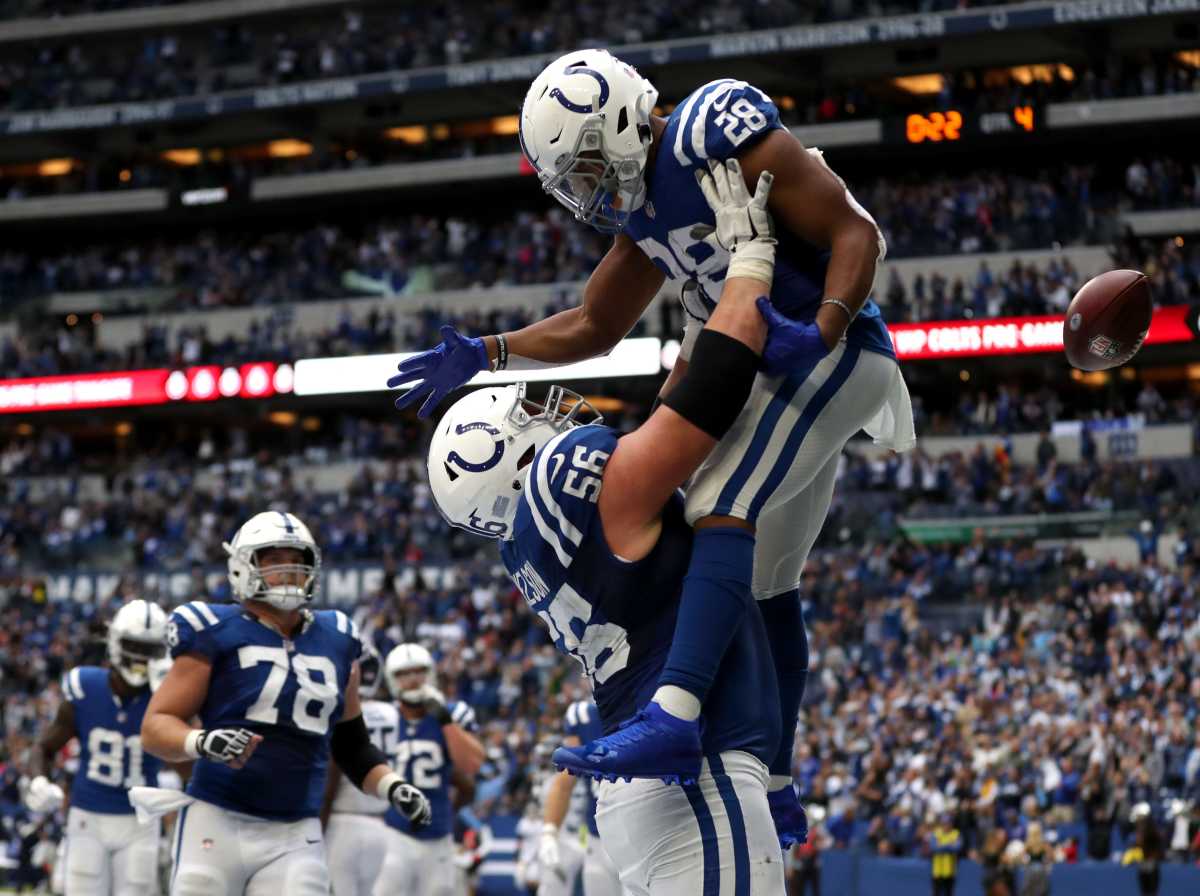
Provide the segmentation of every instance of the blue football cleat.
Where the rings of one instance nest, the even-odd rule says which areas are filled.
[[[806,842],[808,835],[808,823],[806,813],[798,798],[795,788],[790,785],[781,789],[768,793],[768,802],[781,848],[786,851],[794,844]]]
[[[559,747],[551,757],[555,766],[576,775],[611,781],[621,778],[658,778],[669,784],[689,784],[695,782],[700,773],[702,757],[700,720],[686,721],[669,714],[656,703],[652,702],[633,717],[625,721],[612,733],[575,748]]]

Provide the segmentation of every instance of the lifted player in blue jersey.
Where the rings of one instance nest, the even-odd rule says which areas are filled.
[[[384,819],[391,829],[383,873],[376,891],[377,896],[405,893],[415,896],[456,896],[464,890],[455,858],[451,788],[474,790],[474,780],[485,758],[485,749],[473,732],[476,727],[473,709],[461,700],[448,703],[437,687],[433,656],[420,644],[406,643],[391,649],[385,662],[385,677],[390,693],[399,704],[400,724],[391,755],[396,767],[430,802],[433,817],[428,825],[417,829],[399,812],[389,811]]]
[[[596,820],[597,782],[586,778],[582,794],[576,789],[578,779],[563,769],[546,782],[543,807],[543,823],[537,855],[541,872],[537,896],[573,896],[577,878],[582,874],[582,896],[622,896],[623,890],[616,867],[601,843]],[[563,746],[577,747],[603,735],[599,710],[594,702],[581,700],[570,704],[565,715]]]
[[[71,739],[78,738],[80,746],[78,771],[70,787],[70,807],[67,818],[65,896],[152,896],[157,890],[157,856],[160,833],[160,822],[139,823],[128,796],[128,788],[156,783],[161,761],[143,753],[139,732],[151,694],[151,663],[166,659],[166,613],[157,605],[138,599],[123,605],[108,626],[108,668],[81,666],[68,671],[61,682],[64,698],[51,725],[44,731],[33,754],[33,777],[26,799],[33,811],[51,811],[63,804],[64,792],[44,776],[53,769],[56,756]]]
[[[628,333],[666,282],[682,296],[689,321],[680,358],[663,392],[669,395],[684,374],[698,328],[712,314],[730,263],[729,225],[705,203],[695,177],[716,161],[736,160],[746,185],[753,185],[765,169],[776,175],[768,207],[777,227],[778,255],[769,299],[778,312],[778,349],[767,346],[764,369],[738,420],[688,485],[686,519],[697,528],[697,557],[735,559],[742,555],[734,529],[756,536],[756,550],[725,577],[697,568],[689,575],[679,622],[651,716],[665,712],[694,724],[674,737],[656,736],[637,749],[584,751],[595,758],[585,765],[578,750],[569,765],[627,774],[645,752],[677,755],[680,773],[692,773],[698,761],[698,712],[729,638],[747,609],[732,594],[750,580],[771,638],[785,726],[778,752],[771,764],[779,811],[797,807],[790,776],[795,723],[807,673],[807,644],[799,594],[800,572],[829,508],[841,449],[861,428],[901,451],[912,444],[911,406],[886,327],[869,295],[886,247],[875,223],[816,150],[806,150],[780,122],[777,107],[763,92],[740,80],[719,78],[690,93],[666,119],[652,114],[658,91],[632,68],[602,50],[578,50],[553,62],[535,79],[524,101],[520,122],[522,149],[545,189],[583,221],[615,235],[612,247],[588,280],[581,305],[512,333],[468,339],[445,327],[441,346],[404,362],[393,382],[416,384],[398,406],[425,398],[422,415],[481,369],[542,367],[578,361],[607,352]],[[718,389],[722,370],[708,371]]]
[[[669,649],[694,539],[677,488],[696,470],[736,419],[754,384],[762,347],[772,337],[755,303],[771,280],[774,245],[765,228],[747,227],[729,235],[734,250],[721,301],[695,342],[696,365],[642,426],[624,437],[604,425],[578,425],[576,418],[587,402],[554,386],[544,406],[526,400],[523,386],[481,389],[455,403],[436,427],[427,463],[432,496],[449,522],[499,540],[502,561],[530,608],[544,620],[559,651],[576,658],[591,679],[602,725],[619,750],[637,750],[647,736],[679,744],[674,732],[688,723],[663,715],[645,726],[638,711],[653,695]],[[703,757],[696,778],[679,787],[649,778],[679,782],[684,752],[639,753],[634,766],[641,780],[619,783],[611,772],[599,789],[597,822],[603,844],[628,888],[655,896],[781,893],[784,886],[781,857],[767,799],[768,765],[779,745],[779,702],[763,623],[759,613],[745,613],[736,625],[704,708]],[[723,165],[704,180],[705,195],[723,217],[741,222],[764,214],[771,176],[764,172],[753,199]],[[725,531],[748,560],[753,537],[739,528]],[[710,573],[723,574],[727,558],[700,558]],[[738,598],[744,607],[753,603],[747,581]],[[715,368],[723,371],[719,388],[706,374]],[[564,412],[564,397],[575,402]]]
[[[320,552],[305,524],[288,512],[264,512],[249,519],[227,545],[229,582],[237,604],[218,605],[195,601],[178,607],[168,621],[167,638],[175,663],[149,705],[141,732],[147,750],[168,761],[198,760],[185,796],[156,806],[160,809],[182,807],[176,830],[171,896],[326,896],[330,887],[319,817],[330,755],[353,785],[386,800],[419,825],[429,821],[429,802],[390,768],[385,755],[371,742],[361,714],[357,662],[363,649],[356,627],[341,610],[308,611],[320,570]],[[203,728],[191,726],[197,716]]]

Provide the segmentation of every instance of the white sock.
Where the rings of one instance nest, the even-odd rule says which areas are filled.
[[[772,775],[769,777],[768,792],[775,792],[783,789],[786,787],[791,787],[793,782],[790,777],[778,775]]]
[[[695,721],[700,715],[701,704],[698,698],[689,692],[677,686],[669,685],[659,687],[652,698],[661,708],[674,717],[687,721]]]

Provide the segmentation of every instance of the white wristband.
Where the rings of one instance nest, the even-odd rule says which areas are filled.
[[[550,822],[543,822],[542,835],[547,835],[556,836],[559,830],[559,826]]]
[[[770,238],[757,238],[740,245],[732,255],[725,278],[742,277],[758,280],[765,285],[769,294],[773,279],[776,240]]]
[[[198,745],[200,739],[203,735],[204,731],[200,729],[196,729],[189,732],[185,739],[183,750],[187,756],[193,759],[199,759],[201,755]]]
[[[400,783],[404,783],[404,779],[393,771],[386,774],[377,785],[376,790],[376,795],[381,799],[386,801],[390,799],[390,792],[394,785]]]

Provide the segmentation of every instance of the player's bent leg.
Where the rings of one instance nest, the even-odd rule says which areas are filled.
[[[173,853],[174,860],[169,896],[243,896],[247,874],[242,857],[242,844],[239,838],[237,816],[209,803],[197,801],[180,810],[176,823]]]
[[[114,851],[112,861],[113,896],[158,896],[158,856],[160,833],[160,824],[157,819],[147,824],[138,824],[135,817],[131,816],[125,824],[121,825],[124,845]]]
[[[382,868],[373,891],[373,896],[392,896],[399,893],[417,893],[420,885],[419,873],[420,857],[414,848],[415,840],[388,826],[385,833],[385,855]]]
[[[327,860],[333,896],[371,896],[382,869],[386,853],[386,825],[381,817],[338,813],[332,813],[325,832]]]
[[[65,888],[66,896],[110,896],[111,886],[110,856],[101,839],[99,825],[100,820],[96,815],[77,808],[71,808],[68,813]]]
[[[293,850],[279,856],[255,873],[245,887],[245,896],[328,896],[330,889],[328,870],[326,865],[323,843],[317,843]]]
[[[455,862],[455,848],[453,838],[449,835],[429,844],[428,874],[429,884],[426,893],[430,896],[464,896]]]
[[[583,896],[623,896],[623,890],[616,867],[598,837],[589,837],[586,847],[586,855],[583,865]]]

